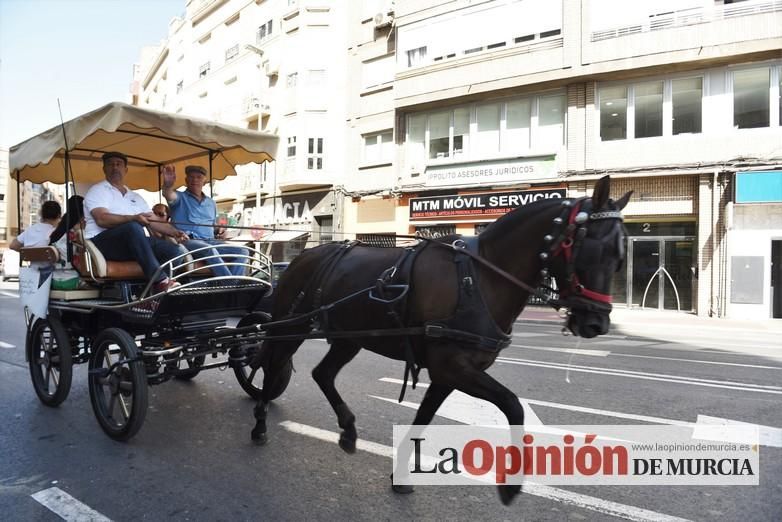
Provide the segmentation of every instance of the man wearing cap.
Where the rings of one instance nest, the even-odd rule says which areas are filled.
[[[144,229],[179,240],[185,240],[184,234],[169,224],[157,221],[148,204],[142,197],[128,188],[124,183],[127,172],[127,156],[118,152],[107,152],[102,157],[105,180],[92,186],[84,196],[85,237],[91,240],[108,261],[137,261],[148,279],[154,279],[155,291],[166,291],[179,285],[165,271],[157,272],[161,264],[183,253],[181,246],[166,239],[146,236]]]
[[[189,165],[185,167],[185,176],[186,188],[182,191],[175,191],[176,172],[173,165],[165,165],[162,170],[162,192],[170,207],[172,221],[176,227],[186,233],[190,239],[183,243],[187,249],[194,252],[194,257],[204,259],[216,276],[235,276],[244,274],[247,261],[247,250],[241,247],[231,246],[215,238],[215,222],[217,214],[217,208],[214,200],[202,192],[207,174],[206,169],[197,165]],[[215,249],[196,250],[214,245]]]

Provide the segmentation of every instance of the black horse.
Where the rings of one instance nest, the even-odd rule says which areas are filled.
[[[609,199],[610,177],[598,180],[592,198],[540,200],[506,214],[477,236],[477,245],[470,247],[468,239],[455,236],[424,242],[417,249],[389,248],[328,244],[304,251],[291,264],[278,283],[273,311],[274,319],[294,318],[269,330],[270,336],[291,335],[284,339],[267,340],[255,365],[265,367],[262,397],[255,409],[256,424],[251,437],[258,443],[266,443],[266,412],[279,374],[284,371],[303,340],[295,338],[316,329],[333,333],[330,351],[311,373],[336,413],[341,430],[340,446],[350,454],[356,449],[355,417],[334,387],[336,375],[363,348],[428,370],[430,384],[413,423],[427,425],[453,389],[493,403],[506,415],[509,425],[523,425],[524,413],[517,396],[487,373],[502,347],[507,346],[513,324],[546,274],[554,276],[561,293],[557,305],[569,308],[567,326],[574,334],[589,338],[608,332],[611,282],[624,257],[622,217],[620,211],[629,200],[630,192],[616,202]],[[518,486],[500,486],[501,499],[507,504],[519,490]],[[407,335],[373,335],[365,332],[392,329]],[[351,330],[361,330],[360,336],[341,337]],[[396,491],[405,492],[413,489],[395,486]]]

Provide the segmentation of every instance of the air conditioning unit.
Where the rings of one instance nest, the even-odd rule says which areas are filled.
[[[391,26],[393,21],[393,17],[387,12],[380,12],[375,15],[373,19],[375,28],[378,29],[386,27]]]
[[[267,60],[264,65],[265,74],[270,77],[279,75],[279,62],[275,60]]]

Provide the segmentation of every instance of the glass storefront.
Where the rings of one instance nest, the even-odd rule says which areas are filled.
[[[697,276],[697,251],[695,241],[695,222],[648,222],[644,223],[627,223],[627,256],[625,264],[616,275],[614,279],[613,295],[614,303],[653,309],[688,311],[693,310],[693,298]]]

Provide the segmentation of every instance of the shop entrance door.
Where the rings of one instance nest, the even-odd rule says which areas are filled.
[[[692,310],[692,302],[694,275],[696,264],[694,254],[694,237],[645,237],[643,238],[629,238],[627,278],[631,283],[627,286],[628,302],[634,306],[657,309],[688,311]]]

